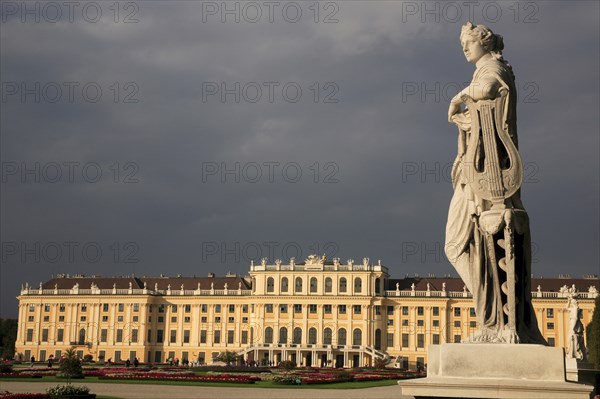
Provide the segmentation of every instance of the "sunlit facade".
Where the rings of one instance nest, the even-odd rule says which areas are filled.
[[[35,288],[25,285],[19,296],[19,325],[16,344],[17,357],[46,361],[51,354],[56,358],[73,345],[81,356],[91,355],[93,359],[120,361],[136,358],[143,362],[161,363],[173,358],[211,364],[220,352],[234,351],[243,356],[244,361],[275,365],[285,359],[303,366],[328,367],[353,367],[373,365],[376,358],[388,359],[390,366],[406,368],[427,364],[427,345],[465,340],[478,327],[470,296],[460,279],[449,277],[408,277],[401,279],[390,279],[387,267],[364,260],[360,263],[328,261],[312,256],[302,262],[252,264],[247,277],[229,274],[224,277],[135,277],[59,276]],[[540,329],[551,345],[566,347],[568,322],[567,299],[560,287],[575,285],[579,292],[577,296],[585,327],[591,319],[599,280],[597,276],[575,279],[564,277],[532,279],[532,297]]]

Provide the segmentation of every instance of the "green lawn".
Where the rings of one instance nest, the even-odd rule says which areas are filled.
[[[132,380],[101,380],[97,377],[87,377],[83,379],[72,380],[73,383],[81,383],[85,384],[92,383],[138,384],[169,385],[196,386],[231,387],[246,388],[283,388],[306,389],[355,389],[395,385],[397,384],[397,380],[388,380],[357,382],[349,382],[303,385],[286,385],[276,384],[270,381],[259,381],[254,384],[224,383],[199,382],[191,381],[154,381]],[[47,376],[40,378],[2,378],[0,381],[35,382],[47,382],[66,383],[66,379]],[[110,399],[110,397],[101,397],[103,398]]]

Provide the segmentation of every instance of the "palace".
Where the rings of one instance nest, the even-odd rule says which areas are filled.
[[[354,367],[372,365],[378,357],[397,367],[408,368],[427,364],[427,345],[462,341],[478,328],[470,296],[460,279],[448,277],[409,277],[393,280],[382,263],[372,264],[366,257],[359,265],[350,260],[343,264],[336,258],[330,261],[310,255],[306,261],[268,264],[264,258],[259,265],[251,264],[248,277],[242,277],[229,273],[223,278],[210,273],[207,277],[140,277],[58,276],[36,288],[26,285],[20,291],[18,330],[16,345],[17,356],[45,361],[51,354],[56,358],[73,345],[80,356],[91,355],[94,360],[112,360],[116,362],[136,358],[143,362],[163,362],[174,358],[211,364],[220,352],[235,351],[246,361],[255,361],[261,364],[276,364],[283,360],[291,360],[302,366],[329,367]],[[540,329],[550,345],[566,347],[568,334],[567,287],[576,287],[584,327],[590,322],[600,281],[597,275],[578,279],[562,276],[558,278],[532,278],[533,303]]]

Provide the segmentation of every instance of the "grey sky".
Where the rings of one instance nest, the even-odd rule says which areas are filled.
[[[112,2],[82,2],[74,8],[72,23],[63,5],[61,17],[44,3],[29,2],[33,14],[24,13],[19,2],[2,2],[0,33],[2,198],[1,207],[2,250],[0,316],[17,316],[15,295],[25,281],[34,286],[58,273],[159,275],[247,272],[249,259],[303,257],[315,252],[358,260],[383,261],[395,278],[414,273],[456,274],[443,255],[444,228],[452,190],[447,171],[456,154],[457,131],[446,121],[449,98],[472,77],[473,67],[465,61],[457,39],[470,11],[459,1],[460,10],[441,2],[427,2],[429,14],[421,2],[367,1],[316,2],[320,12],[315,16],[315,1],[279,2],[270,21],[266,2],[239,2],[240,23],[229,13],[221,23],[220,2],[120,1],[117,16]],[[531,220],[534,255],[533,274],[551,277],[565,272],[575,276],[599,273],[599,3],[594,1],[510,2],[473,2],[474,23],[483,23],[504,36],[504,56],[514,67],[519,92],[518,129],[526,176],[522,196]],[[223,83],[231,90],[239,82],[240,102],[232,95],[209,94]],[[224,164],[230,170],[239,163],[239,183],[234,174],[210,173]],[[39,162],[39,172],[22,175],[24,168],[35,169]],[[63,176],[52,183],[58,163]],[[257,4],[263,15],[252,24]],[[258,85],[263,96],[253,103]],[[98,86],[103,96],[93,103]],[[293,103],[298,86],[303,92]],[[263,175],[255,178],[257,163]],[[299,8],[303,15],[292,23]],[[103,175],[92,183],[99,168]],[[97,247],[103,254],[95,261]],[[302,175],[295,183],[299,165]]]

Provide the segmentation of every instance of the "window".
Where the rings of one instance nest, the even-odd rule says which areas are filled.
[[[28,316],[28,320],[29,322],[33,322],[35,317],[36,316]]]
[[[133,304],[133,312],[138,312],[139,310],[139,304],[135,303],[137,304]]]
[[[298,327],[295,327],[293,331],[293,344],[299,345],[300,343],[301,345],[302,337],[302,329]]]
[[[49,330],[47,329],[42,329],[42,337],[41,341],[43,342],[47,342],[48,340],[48,334]]]
[[[207,323],[207,318],[206,316],[202,316],[201,318],[201,322],[203,323]]]
[[[247,330],[243,330],[241,333],[241,344],[247,344],[248,342],[248,332]]]
[[[345,329],[343,328],[342,328],[338,330],[338,345],[342,345],[340,346],[346,345],[347,339],[347,334]]]
[[[387,315],[393,315],[394,313],[394,306],[387,306]]]
[[[274,291],[274,280],[272,277],[268,277],[267,279],[267,283],[266,288],[267,286],[267,292],[269,293],[273,293]]]
[[[547,325],[547,329],[550,330],[554,330],[554,322],[548,322]]]
[[[346,305],[338,305],[338,314],[346,314]]]
[[[476,317],[476,315],[475,308],[471,307],[469,310],[469,316],[472,317]]]
[[[459,320],[455,320],[457,321],[453,321],[455,322],[453,323],[455,328],[460,328],[461,326],[461,322]]]
[[[300,304],[294,304],[294,313],[302,313],[302,305]]]
[[[44,312],[49,312],[50,310],[50,306],[49,304],[45,304],[44,307]]]
[[[81,306],[81,310],[82,312],[86,312],[87,310],[87,304],[82,304]]]
[[[439,316],[439,307],[433,307],[433,316]]]
[[[31,311],[31,312],[35,310],[35,306],[34,304],[30,304],[29,307],[29,311]]]
[[[381,315],[381,306],[379,305],[375,305],[374,311],[375,313],[375,315]]]
[[[340,293],[344,293],[347,292],[347,279],[343,277],[342,277],[339,282],[339,291]]]
[[[288,292],[288,288],[289,284],[288,279],[287,277],[283,277],[281,281],[281,292]]]
[[[409,334],[405,333],[403,333],[402,336],[402,347],[408,347],[409,345]]]
[[[392,319],[387,319],[387,326],[393,326],[394,322],[394,320]]]
[[[394,334],[392,333],[387,333],[387,340],[386,344],[389,348],[394,346]]]
[[[295,282],[295,292],[301,292],[302,290],[303,282],[301,277],[296,277]]]
[[[83,328],[79,330],[78,344],[83,344],[85,343],[86,333],[85,328],[84,330]]]
[[[332,305],[328,304],[324,305],[323,304],[324,314],[332,314]]]
[[[323,344],[326,345],[331,345],[332,343],[332,330],[329,328],[325,328],[323,332]]]
[[[353,345],[358,346],[362,344],[362,332],[360,329],[356,328],[353,332]]]
[[[215,311],[216,313],[220,313],[221,311],[221,306],[222,305],[219,304],[215,305]]]
[[[378,296],[381,292],[381,280],[380,278],[376,278],[375,281],[375,292]]]
[[[406,316],[409,315],[409,310],[408,306],[402,306],[402,315]]]
[[[433,327],[439,327],[440,321],[438,320],[433,320],[432,323]]]
[[[461,335],[456,334],[455,336],[454,334],[454,343],[460,343],[461,341]]]
[[[546,310],[546,317],[549,318],[554,318],[554,310],[553,308],[549,308],[547,309]]]
[[[164,336],[164,333],[162,329],[158,329],[160,330],[157,330],[157,337],[156,342],[159,343],[163,343],[164,339],[163,334]]]
[[[207,313],[207,304],[202,304],[201,307],[201,312],[203,313]]]
[[[377,350],[381,350],[381,331],[380,329],[376,329],[375,332],[375,337],[374,348]]]
[[[221,338],[220,340],[221,332],[220,330],[215,330],[214,333],[214,338],[213,340],[214,344],[220,344]]]
[[[171,306],[171,311],[172,313],[176,313],[178,310],[178,305],[174,304],[172,305]]]
[[[248,306],[247,304],[243,304],[242,307],[242,313],[248,313]]]
[[[452,311],[454,311],[454,315],[455,317],[459,317],[461,314],[461,309],[457,307]]]
[[[407,319],[403,319],[402,322],[402,326],[408,326],[409,324],[409,320]]]
[[[317,305],[315,304],[310,304],[309,307],[309,313],[314,314],[318,313],[317,312]]]
[[[133,316],[133,322],[138,322],[139,321],[139,317],[137,316]]]
[[[131,334],[131,342],[136,343],[138,342],[138,329],[132,329]]]
[[[418,321],[417,319],[417,326],[421,326],[420,327],[424,326],[424,321],[423,319],[419,319]]]
[[[353,305],[353,313],[357,315],[361,314],[361,312],[362,306],[360,305]]]
[[[117,317],[117,321],[119,322],[123,322],[124,321],[124,317],[121,315]]]
[[[555,338],[553,337],[549,337],[548,336],[547,341],[549,345],[550,346],[554,347],[555,345]]]
[[[424,348],[424,334],[417,334],[417,348]]]
[[[309,329],[308,342],[308,344],[312,345],[316,344],[317,338],[317,332],[316,328],[313,327]]]
[[[228,317],[228,323],[234,323],[235,321],[235,317]]]
[[[286,327],[281,327],[279,331],[279,342],[280,344],[284,344],[287,343],[287,333],[288,331]]]
[[[310,280],[310,292],[312,293],[316,293],[317,291],[318,286],[317,279],[316,277],[312,277]]]
[[[64,312],[65,310],[65,304],[63,303],[62,302],[59,306],[59,310],[60,312]]]
[[[288,311],[288,305],[286,304],[280,304],[279,309],[280,313],[287,313]]]
[[[118,303],[118,312],[123,312],[124,310],[124,304],[120,303],[119,305]]]
[[[332,279],[329,277],[328,276],[325,280],[325,292],[327,293],[331,293],[332,291]]]
[[[265,312],[268,313],[273,313],[273,304],[266,304],[265,307]]]
[[[122,342],[123,340],[123,330],[121,329],[117,329],[116,332],[116,342]]]
[[[64,329],[58,329],[57,332],[57,341],[59,342],[63,342],[64,338]]]
[[[43,319],[44,322],[49,322],[49,316],[44,316]],[[86,320],[81,320],[84,321]],[[85,317],[84,315],[83,317]]]
[[[470,321],[469,324],[470,328],[476,328],[477,326],[477,322],[475,321]]]
[[[228,307],[228,312],[230,313],[234,313],[235,311],[235,305],[231,304]]]
[[[106,329],[101,329],[101,334],[100,341],[104,343],[107,342],[107,338],[108,330]]]
[[[163,323],[164,321],[164,316],[159,316],[157,320],[159,323]]]
[[[159,304],[158,307],[158,312],[160,313],[164,313],[165,307],[165,305],[163,304]]]
[[[207,340],[207,330],[201,330],[200,333],[200,343],[205,344],[206,344]]]
[[[147,333],[147,341],[150,342],[152,341],[152,331],[150,328]]]
[[[362,291],[362,280],[360,277],[356,277],[354,280],[354,292],[357,293],[361,293]]]
[[[58,317],[59,321],[60,322],[64,322],[65,318],[66,317],[62,315]]]
[[[432,334],[432,343],[438,345],[440,342],[440,335],[438,334]]]
[[[220,323],[221,321],[221,317],[217,316],[216,318],[215,316],[215,323]]]
[[[248,317],[242,317],[242,323],[248,323]]]
[[[417,309],[417,315],[419,316],[423,316],[424,314],[424,307],[422,306],[418,306]]]
[[[178,317],[175,316],[171,317],[171,321],[172,323],[176,323],[177,322],[177,318]]]
[[[265,332],[265,343],[268,344],[272,344],[273,342],[273,329],[270,327],[266,327]]]

